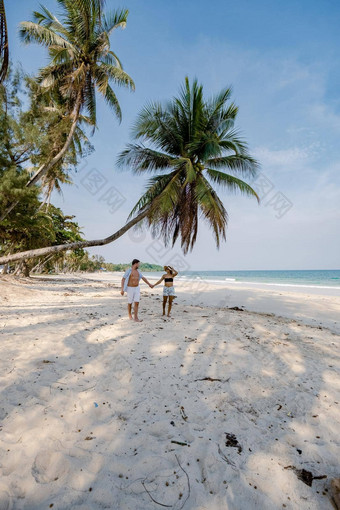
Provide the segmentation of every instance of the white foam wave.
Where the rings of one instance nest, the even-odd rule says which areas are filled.
[[[178,279],[179,280],[185,279],[187,282],[201,280],[202,282],[222,284],[228,283],[240,285],[245,285],[243,284],[252,285],[259,285],[281,287],[291,287],[306,288],[325,289],[329,289],[340,290],[340,286],[332,286],[309,284],[287,283],[270,282],[252,281],[238,281],[235,279],[230,278],[226,278],[223,280],[217,280],[206,278],[197,277],[197,276],[191,278],[190,276],[187,275],[183,276],[179,276]]]

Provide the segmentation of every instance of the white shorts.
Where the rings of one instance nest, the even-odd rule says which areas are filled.
[[[139,302],[140,300],[140,286],[134,287],[127,286],[127,293],[128,303],[131,304],[134,302]]]
[[[164,286],[163,289],[163,296],[175,296],[175,291],[174,286],[169,286],[171,287]]]

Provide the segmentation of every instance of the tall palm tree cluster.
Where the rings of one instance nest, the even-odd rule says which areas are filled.
[[[137,174],[151,173],[146,190],[132,210],[127,223],[115,233],[103,239],[68,243],[0,256],[0,263],[9,262],[45,256],[62,251],[106,244],[115,240],[135,225],[147,224],[154,236],[161,236],[166,244],[179,241],[185,254],[192,249],[197,239],[200,217],[211,229],[218,247],[226,237],[228,214],[216,190],[216,186],[259,199],[255,191],[244,179],[254,178],[259,164],[248,152],[247,145],[241,138],[235,126],[238,108],[231,100],[231,88],[226,88],[210,99],[204,98],[202,85],[186,78],[178,96],[164,104],[152,103],[145,106],[139,114],[133,130],[134,141],[118,156],[118,165]],[[56,0],[62,14],[58,17],[44,7],[33,15],[33,21],[21,22],[20,34],[24,43],[35,42],[47,48],[50,63],[39,71],[36,81],[40,98],[45,107],[58,111],[67,124],[64,139],[58,138],[49,155],[43,158],[25,186],[31,187],[42,181],[49,191],[56,179],[61,181],[62,166],[81,125],[96,129],[96,93],[102,95],[116,117],[121,120],[121,111],[115,92],[116,85],[134,90],[133,80],[123,69],[121,62],[110,46],[110,37],[113,31],[126,25],[128,10],[121,9],[106,15],[103,10],[103,0]],[[4,212],[2,219],[11,214],[18,202],[14,202]]]

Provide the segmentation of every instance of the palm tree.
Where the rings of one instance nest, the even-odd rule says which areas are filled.
[[[96,90],[100,93],[117,117],[121,121],[121,111],[119,103],[111,84],[128,87],[134,91],[134,83],[130,76],[123,70],[121,62],[117,56],[110,48],[110,36],[116,28],[125,28],[128,14],[126,9],[117,10],[106,15],[102,11],[102,0],[57,0],[63,10],[61,21],[45,7],[41,5],[41,12],[33,12],[34,21],[21,22],[20,36],[25,44],[35,42],[47,48],[51,62],[39,71],[38,80],[44,93],[51,97],[61,95],[63,100],[69,103],[69,113],[72,120],[69,132],[64,144],[57,154],[42,164],[35,174],[28,180],[27,187],[33,186],[55,165],[64,157],[71,143],[82,111],[84,111],[93,127],[96,127]],[[13,209],[16,204],[12,204],[2,217],[1,221]]]
[[[120,61],[116,54],[110,49],[110,36],[115,29],[125,27],[129,10],[123,9],[104,15],[102,11],[102,0],[57,0],[63,11],[61,21],[45,7],[41,6],[42,12],[34,12],[34,22],[22,22],[20,32],[22,40],[26,43],[36,42],[48,49],[50,62],[47,66],[41,69],[38,78],[44,91],[49,93],[56,90],[62,94],[70,103],[72,122],[68,137],[63,147],[53,159],[42,166],[30,180],[29,186],[34,184],[64,156],[71,142],[82,110],[86,110],[92,125],[96,126],[96,90],[102,95],[108,105],[121,121],[121,111],[117,97],[110,83],[120,86],[125,86],[134,89],[134,82],[123,69]]]
[[[0,84],[4,80],[7,74],[8,67],[9,61],[8,36],[6,18],[4,0],[0,0],[0,64]]]
[[[221,240],[225,239],[228,216],[226,209],[214,188],[215,184],[259,199],[254,189],[239,177],[254,177],[258,167],[257,161],[249,155],[245,142],[240,139],[234,125],[238,109],[235,104],[230,102],[231,88],[224,89],[210,100],[204,100],[202,86],[195,80],[191,86],[187,77],[179,95],[164,106],[157,103],[148,104],[139,115],[133,131],[137,143],[131,144],[120,155],[118,161],[120,166],[127,167],[137,174],[148,172],[157,174],[150,179],[147,190],[132,210],[130,217],[148,210],[144,222],[151,226],[154,235],[162,236],[166,245],[170,241],[174,244],[179,237],[184,254],[192,250],[197,238],[199,217],[204,218],[212,230],[218,248]]]
[[[0,264],[43,256],[58,252],[108,244],[116,240],[130,229],[146,221],[154,233],[163,235],[166,244],[171,238],[173,244],[181,236],[182,249],[186,252],[193,247],[197,237],[199,215],[202,215],[212,228],[217,245],[224,239],[228,218],[227,212],[213,187],[215,183],[225,187],[231,191],[237,191],[256,198],[259,203],[259,197],[249,184],[232,174],[251,177],[255,176],[258,166],[257,161],[248,154],[246,143],[240,139],[234,128],[234,124],[238,109],[233,103],[228,103],[232,90],[226,89],[210,100],[204,102],[202,88],[195,80],[191,87],[187,78],[180,95],[164,106],[157,104],[152,104],[143,109],[138,117],[134,130],[135,138],[150,141],[150,147],[146,147],[143,143],[130,144],[125,151],[120,154],[118,162],[122,166],[130,166],[135,173],[153,172],[157,171],[162,172],[151,178],[146,192],[141,198],[131,212],[128,222],[119,230],[106,238],[92,241],[81,241],[42,248],[0,257]]]

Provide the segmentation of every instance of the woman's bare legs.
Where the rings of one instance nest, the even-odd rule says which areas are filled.
[[[165,310],[168,296],[163,296],[163,317],[165,314]]]
[[[167,316],[170,317],[171,309],[172,309],[172,305],[174,298],[174,296],[169,296],[169,299],[168,312]]]

